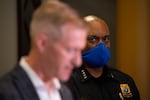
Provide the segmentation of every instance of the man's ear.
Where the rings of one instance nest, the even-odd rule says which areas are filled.
[[[44,52],[45,48],[48,46],[48,36],[46,34],[42,33],[38,35],[36,39],[36,43],[37,47],[38,48],[40,52]]]

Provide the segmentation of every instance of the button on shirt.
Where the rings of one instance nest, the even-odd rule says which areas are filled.
[[[61,96],[60,95],[59,90],[61,87],[59,80],[56,78],[55,77],[52,81],[53,87],[51,91],[49,93],[47,90],[45,85],[44,84],[44,83],[32,69],[26,61],[24,56],[22,59],[21,57],[20,64],[21,66],[25,71],[29,77],[35,88],[38,95],[40,99],[41,100],[61,100]]]

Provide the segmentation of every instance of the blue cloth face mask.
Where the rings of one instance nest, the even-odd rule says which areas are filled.
[[[107,63],[110,59],[110,52],[108,48],[106,47],[104,43],[100,43],[100,44],[93,48],[83,53],[82,56],[83,61],[89,65],[91,67],[97,68],[100,67],[104,67],[105,63],[106,65]]]

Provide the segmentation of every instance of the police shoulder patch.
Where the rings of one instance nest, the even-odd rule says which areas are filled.
[[[131,98],[133,96],[129,86],[128,84],[120,84],[120,86],[123,97],[127,98]]]

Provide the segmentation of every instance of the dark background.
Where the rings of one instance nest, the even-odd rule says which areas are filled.
[[[81,15],[82,16],[90,15],[94,15],[98,16],[106,21],[106,22],[109,26],[111,35],[111,59],[110,64],[113,66],[115,66],[115,48],[115,44],[116,22],[116,0],[59,0],[68,4],[72,7],[76,9]],[[27,54],[29,50],[30,46],[29,29],[29,24],[31,19],[32,13],[41,3],[41,0],[19,0],[17,1],[18,5],[18,40],[18,59],[20,59],[20,57]]]

